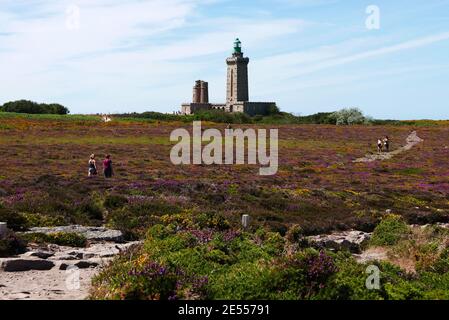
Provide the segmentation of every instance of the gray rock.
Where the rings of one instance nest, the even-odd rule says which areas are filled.
[[[79,260],[80,259],[76,257],[71,255],[66,255],[62,254],[64,255],[56,255],[50,258],[50,260],[61,261]]]
[[[84,252],[76,251],[73,251],[66,253],[70,256],[72,256],[77,259],[83,259],[84,254],[82,253]]]
[[[6,272],[16,272],[36,270],[42,271],[51,269],[56,265],[52,262],[47,260],[39,259],[28,259],[14,258],[10,259],[0,259],[0,269]]]
[[[49,234],[61,232],[70,233],[76,233],[85,236],[88,240],[93,241],[105,241],[121,243],[124,241],[122,232],[118,230],[113,230],[102,227],[88,227],[76,225],[71,226],[51,227],[41,227],[31,228],[28,233],[40,233]]]
[[[344,232],[334,233],[329,235],[325,235],[313,236],[306,238],[313,247],[323,248],[337,250],[348,250],[354,253],[359,253],[363,245],[371,238],[371,234],[359,231],[346,231]]]
[[[44,251],[31,251],[24,254],[23,257],[36,257],[42,259],[47,259],[50,257],[54,256],[54,252]]]
[[[387,260],[388,257],[386,252],[382,251],[377,251],[370,250],[363,252],[364,253],[354,255],[355,258],[357,262],[362,264],[371,262],[376,261],[383,261]]]
[[[100,263],[96,261],[83,260],[72,264],[62,262],[59,267],[59,270],[67,270],[70,266],[74,266],[80,269],[94,268],[99,266],[100,264]]]
[[[88,259],[86,260],[91,259],[97,257],[98,255],[94,253],[83,253],[82,255],[82,259]]]
[[[81,269],[84,269],[93,267],[97,267],[99,264],[100,263],[93,261],[83,260],[76,263],[75,262],[75,266]]]

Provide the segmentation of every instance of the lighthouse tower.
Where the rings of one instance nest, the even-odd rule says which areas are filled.
[[[231,57],[227,58],[226,62],[227,64],[227,99],[226,103],[231,112],[233,112],[233,105],[239,102],[245,102],[249,101],[248,76],[248,70],[249,58],[243,56],[241,41],[237,38],[234,44],[234,51]]]

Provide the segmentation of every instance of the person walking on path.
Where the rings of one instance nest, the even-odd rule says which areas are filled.
[[[386,152],[389,152],[390,148],[390,141],[388,136],[387,135],[384,139],[384,145]]]
[[[92,154],[88,162],[89,169],[88,170],[88,177],[92,177],[97,175],[98,173],[96,163],[95,156],[96,155]]]
[[[103,169],[105,178],[111,178],[113,174],[112,163],[111,156],[108,154],[103,162]]]

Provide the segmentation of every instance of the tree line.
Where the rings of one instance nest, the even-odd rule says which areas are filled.
[[[364,115],[362,111],[357,108],[345,109],[335,112],[323,112],[305,116],[294,115],[290,113],[280,111],[278,107],[275,106],[264,115],[257,115],[252,117],[244,113],[230,113],[220,110],[202,110],[197,112],[193,115],[184,115],[166,114],[155,112],[134,113],[122,114],[116,114],[115,116],[121,118],[125,118],[146,119],[156,121],[176,121],[189,122],[197,120],[221,123],[246,124],[318,124],[341,125],[372,124],[373,119]]]
[[[69,109],[60,104],[52,103],[53,104],[38,103],[31,101],[23,100],[8,102],[0,106],[0,112],[26,113],[29,114],[52,114],[65,115],[70,113]]]

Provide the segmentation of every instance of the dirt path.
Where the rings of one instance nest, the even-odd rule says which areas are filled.
[[[395,156],[407,151],[408,151],[418,144],[423,142],[424,140],[422,139],[418,136],[416,131],[414,131],[407,137],[406,141],[406,145],[399,148],[391,152],[386,153],[374,154],[368,154],[364,157],[363,158],[359,158],[353,161],[355,163],[362,163],[378,161],[388,160],[394,157]]]
[[[100,268],[83,269],[79,270],[79,285],[71,287],[67,285],[67,279],[70,274],[69,271],[59,270],[56,268],[48,271],[6,272],[0,272],[0,300],[83,300],[88,297],[91,284],[91,279],[99,272]]]

